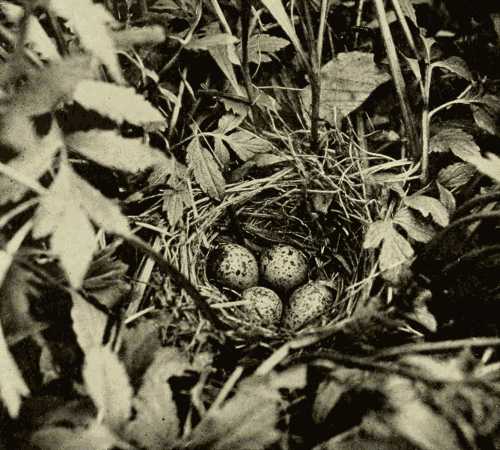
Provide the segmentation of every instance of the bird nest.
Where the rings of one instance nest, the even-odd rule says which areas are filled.
[[[256,341],[281,342],[300,332],[329,326],[349,315],[365,289],[371,267],[362,250],[363,229],[369,221],[369,201],[367,197],[359,158],[351,152],[340,155],[331,149],[320,155],[286,154],[279,163],[269,168],[252,170],[242,179],[227,186],[225,196],[221,202],[214,201],[196,187],[191,187],[192,207],[185,214],[183,226],[169,229],[168,233],[163,232],[164,253],[190,280],[207,300],[218,317],[230,326],[232,337],[243,342]],[[304,252],[309,260],[309,279],[326,281],[335,287],[336,298],[330,310],[320,318],[300,330],[288,330],[281,326],[260,326],[248,321],[238,293],[217,285],[209,276],[210,252],[221,242],[235,242],[251,250],[257,258],[262,251],[272,245],[280,243],[290,244]],[[165,279],[163,292],[155,294],[158,300],[173,313],[172,326],[199,331],[202,322],[200,313],[187,295],[180,293],[170,280]]]

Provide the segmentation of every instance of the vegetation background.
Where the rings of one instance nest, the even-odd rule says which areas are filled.
[[[0,449],[214,449],[388,449],[444,450],[500,448],[499,274],[500,168],[500,4],[493,0],[171,0],[1,0],[0,15]],[[274,244],[291,244],[307,256],[308,278],[327,287],[335,299],[300,327],[256,321],[240,293],[215,282],[213,253],[228,242],[240,244],[257,255]]]

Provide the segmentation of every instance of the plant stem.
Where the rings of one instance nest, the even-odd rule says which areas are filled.
[[[249,59],[248,49],[250,29],[251,11],[251,0],[242,0],[241,23],[241,30],[242,58],[241,65],[243,78],[249,102],[253,105],[253,91],[252,82],[250,74]]]
[[[316,40],[310,11],[309,0],[302,0],[302,7],[305,17],[305,25],[310,61],[308,73],[311,85],[311,123],[310,146],[310,151],[313,155],[319,153],[319,118],[321,94],[320,64],[318,58],[319,56],[317,51]],[[326,16],[324,18],[326,21]]]
[[[391,71],[392,77],[399,100],[402,115],[407,135],[409,148],[411,155],[415,158],[420,155],[417,130],[414,125],[412,114],[406,90],[405,82],[401,70],[393,38],[391,33],[383,0],[374,0],[377,15]]]
[[[175,267],[162,255],[156,251],[148,244],[132,234],[120,236],[136,249],[146,254],[157,263],[159,268],[165,273],[172,278],[173,282],[185,290],[192,299],[204,317],[217,329],[221,331],[227,331],[230,327],[222,322],[213,312],[205,297],[201,294],[188,278]]]

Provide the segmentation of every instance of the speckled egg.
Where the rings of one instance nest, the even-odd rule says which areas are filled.
[[[216,281],[225,287],[240,291],[257,285],[259,279],[258,264],[254,255],[246,248],[237,244],[224,244],[217,248],[214,253],[211,264],[212,266],[212,273]]]
[[[292,329],[297,329],[312,320],[320,316],[330,309],[333,303],[333,295],[331,290],[324,283],[315,281],[308,283],[294,291],[284,312],[283,321],[285,326]]]
[[[292,246],[284,244],[280,244],[271,247],[264,251],[260,259],[260,271],[264,282],[274,289],[278,292],[287,292],[302,284],[306,280],[308,270],[306,257],[301,251]]]
[[[283,305],[281,300],[275,292],[265,287],[256,286],[246,289],[242,294],[241,300],[248,303],[244,308],[248,316],[249,321],[259,325],[263,325],[278,324],[281,320],[283,309]]]

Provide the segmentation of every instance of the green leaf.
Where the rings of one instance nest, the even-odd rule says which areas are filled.
[[[346,53],[340,53],[332,60],[323,66],[321,70],[322,88],[322,99],[320,107],[320,116],[332,124],[337,124],[347,115],[362,105],[372,92],[379,86],[390,79],[390,75],[379,69],[375,63],[373,54],[354,51]],[[311,88],[307,87],[301,93],[302,99],[306,105],[311,105]]]
[[[277,424],[279,417],[279,407],[280,397],[276,389],[269,386],[264,379],[256,377],[248,379],[241,383],[235,395],[220,408],[212,409],[195,429],[189,439],[188,449],[196,449],[200,448],[218,450],[263,450],[268,448],[280,438],[280,434],[277,429]]]
[[[430,152],[446,152],[451,151],[456,156],[464,161],[468,162],[473,157],[480,154],[480,149],[475,142],[473,137],[471,135],[460,129],[453,128],[449,128],[441,131],[432,137],[430,141]]]
[[[488,176],[494,180],[498,183],[500,183],[500,158],[492,153],[488,153],[485,157],[477,156],[469,161],[473,166],[477,168],[480,172]]]
[[[191,196],[185,183],[181,183],[177,188],[165,191],[163,198],[163,202],[162,211],[166,212],[168,221],[171,226],[175,226],[181,222],[184,213],[191,204]]]
[[[435,234],[435,230],[432,227],[416,217],[414,213],[408,207],[402,207],[396,214],[393,220],[394,223],[400,226],[405,230],[409,237],[416,241],[426,243],[430,241]]]
[[[108,25],[115,22],[113,16],[107,11],[103,5],[94,3],[90,0],[80,0],[76,1],[60,0],[49,0],[49,9],[59,16],[67,20],[69,25],[73,28],[78,37],[83,48],[98,58],[106,67],[113,79],[118,82],[123,82],[123,79],[113,40],[108,30]]]
[[[154,123],[165,123],[165,117],[142,96],[137,93],[133,88],[121,86],[99,81],[89,80],[79,81],[72,98],[87,109],[95,111],[104,116],[109,118],[120,124],[127,122],[134,125],[142,125]]]
[[[132,450],[132,447],[122,441],[106,427],[102,424],[94,422],[90,427],[66,428],[59,426],[44,427],[34,433],[31,439],[31,443],[38,450],[88,450],[92,449],[105,450],[112,450],[117,448],[121,450]]]
[[[223,136],[222,137],[231,147],[242,161],[246,161],[248,160],[257,154],[269,152],[272,148],[272,145],[267,141],[255,135],[248,131],[243,130],[241,131],[237,131],[229,135]]]
[[[114,430],[118,430],[129,418],[131,412],[132,400],[132,389],[125,368],[116,355],[107,347],[94,347],[87,352],[85,356],[85,363],[82,374],[87,392],[92,399],[98,410],[99,416],[103,419],[104,423]]]
[[[0,372],[2,375],[0,378],[0,399],[6,407],[8,412],[11,417],[16,418],[18,415],[23,397],[29,395],[29,390],[8,348],[5,338],[1,323],[0,324]]]
[[[140,446],[149,450],[166,450],[173,447],[178,438],[180,431],[180,424],[176,405],[172,397],[172,391],[167,381],[173,376],[181,376],[188,370],[193,369],[186,359],[174,348],[162,348],[156,352],[154,361],[145,373],[142,385],[134,399],[133,404],[136,411],[136,417],[126,425],[124,433],[127,438]]]
[[[232,88],[237,95],[242,95],[242,91],[238,83],[237,77],[235,72],[233,66],[232,60],[230,54],[230,46],[217,46],[209,48],[209,52],[212,57],[231,85]]]
[[[455,56],[454,56],[442,61],[437,61],[432,64],[432,66],[442,68],[454,73],[460,77],[469,81],[473,81],[473,77],[470,71],[466,62],[462,58]]]
[[[447,226],[449,223],[449,213],[446,207],[438,200],[429,196],[423,195],[413,195],[404,198],[404,203],[411,208],[420,212],[425,217],[431,216],[435,223],[443,227]]]
[[[79,132],[71,134],[66,137],[66,141],[72,150],[76,151],[85,157],[107,167],[133,173],[137,173],[157,164],[161,164],[166,158],[163,153],[143,143],[142,139],[123,138],[116,131],[100,131],[95,130],[86,132]]]
[[[195,136],[189,144],[186,151],[187,153],[187,161],[190,168],[192,168],[194,175],[202,190],[211,197],[220,200],[224,194],[225,186],[225,180],[213,156],[207,151],[203,149],[200,145],[198,137]]]

